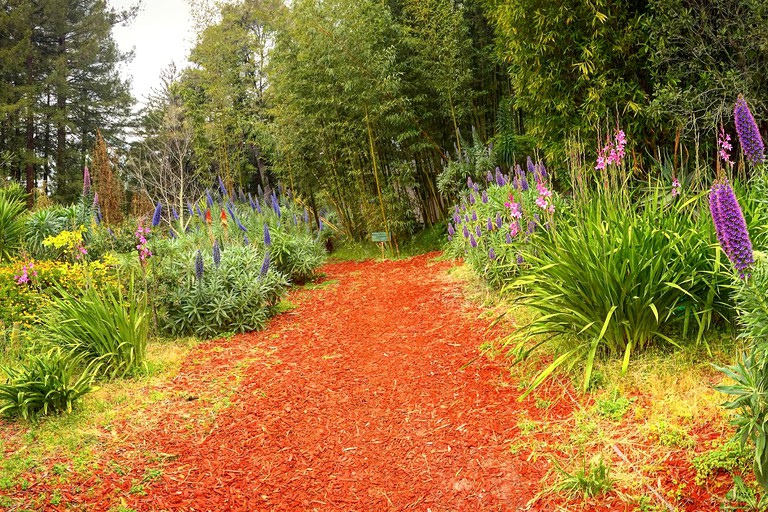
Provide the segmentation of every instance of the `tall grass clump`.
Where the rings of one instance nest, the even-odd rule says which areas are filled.
[[[519,301],[540,313],[527,327],[514,337],[516,354],[524,358],[537,347],[560,334],[567,341],[551,365],[539,374],[531,389],[536,388],[557,366],[584,363],[584,390],[588,387],[595,359],[600,356],[619,356],[623,358],[622,370],[626,371],[632,353],[657,342],[679,345],[669,334],[673,328],[683,339],[694,335],[698,341],[718,316],[726,311],[728,279],[712,246],[714,239],[707,217],[701,214],[703,200],[701,196],[685,200],[670,195],[661,185],[647,196],[630,201],[626,194],[595,194],[590,200],[573,211],[572,218],[553,234],[549,244],[541,244],[523,255],[533,265],[511,285],[523,291]],[[529,339],[533,336],[543,336],[545,341],[530,346]]]
[[[93,375],[90,368],[83,369],[81,363],[82,357],[65,353],[59,347],[40,354],[30,354],[18,368],[3,367],[2,371],[7,377],[4,383],[0,384],[0,414],[28,419],[43,415],[71,412],[76,402],[84,395],[93,390]]]
[[[51,302],[44,315],[38,333],[41,339],[49,342],[76,356],[81,356],[86,363],[98,362],[98,374],[107,378],[121,377],[138,370],[145,361],[147,341],[150,333],[151,317],[145,296],[136,291],[132,277],[127,292],[107,287],[102,289],[89,287],[80,296],[59,288],[57,296],[51,297]]]
[[[25,206],[24,202],[14,196],[10,195],[0,195],[0,261],[5,260],[9,260],[15,256],[22,242],[24,233],[24,220],[21,214],[25,211]]]

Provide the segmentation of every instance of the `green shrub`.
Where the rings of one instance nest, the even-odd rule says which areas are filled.
[[[623,356],[623,372],[627,369],[632,351],[644,349],[656,339],[677,345],[667,334],[673,328],[681,329],[682,339],[695,332],[698,341],[719,315],[728,313],[727,291],[730,278],[726,267],[721,265],[719,253],[713,250],[714,235],[708,216],[703,214],[706,203],[701,197],[675,203],[660,189],[634,207],[627,199],[610,199],[600,193],[575,213],[574,218],[552,234],[552,243],[540,245],[523,255],[532,264],[530,270],[514,284],[525,291],[520,301],[541,314],[514,338],[519,341],[516,349],[521,357],[526,357],[534,349],[527,346],[529,337],[539,335],[565,335],[574,342],[535,379],[532,388],[536,387],[559,365],[581,361],[585,364],[584,387],[588,386],[595,358],[600,355]]]
[[[210,254],[203,257],[203,279],[197,279],[195,269],[195,258],[198,251],[190,251],[173,259],[164,259],[162,265],[154,271],[152,287],[155,296],[161,299],[157,304],[159,328],[170,335],[195,335],[205,338],[228,332],[243,332],[259,329],[263,327],[289,283],[282,274],[272,269],[261,275],[265,253],[253,247],[232,246],[222,250],[220,265],[216,267]]]
[[[79,296],[60,288],[43,316],[39,332],[41,338],[61,347],[74,355],[81,356],[88,363],[95,362],[99,364],[99,374],[108,378],[123,376],[138,369],[144,362],[150,329],[150,312],[144,297],[136,293],[132,280],[126,294],[110,288],[98,289],[90,286]]]
[[[16,256],[24,235],[24,220],[22,214],[25,210],[25,205],[22,201],[15,199],[6,199],[5,196],[0,196],[0,261],[5,260],[9,260]]]
[[[44,246],[43,242],[46,238],[55,236],[69,227],[67,217],[65,211],[59,207],[52,207],[34,211],[27,216],[25,224],[25,246],[32,256],[39,259],[47,258],[54,259],[59,257],[63,254],[63,250],[48,246]]]
[[[302,283],[312,278],[316,269],[321,265],[325,258],[322,250],[309,233],[297,232],[290,232],[277,229],[272,235],[272,244],[269,250],[271,257],[276,269],[283,274],[293,283]]]
[[[39,355],[32,355],[17,369],[6,367],[1,368],[7,376],[6,382],[0,385],[0,415],[17,416],[27,419],[42,415],[71,412],[74,404],[81,397],[94,389],[92,385],[93,376],[88,369],[80,371],[80,357],[64,353],[61,349],[56,348]]]

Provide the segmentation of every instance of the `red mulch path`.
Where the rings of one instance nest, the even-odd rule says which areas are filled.
[[[63,495],[59,506],[46,505],[45,510],[107,510],[122,505],[139,511],[302,510],[357,510],[480,511],[523,510],[538,491],[550,465],[543,456],[529,460],[530,451],[509,452],[519,433],[517,426],[523,412],[527,418],[570,416],[573,402],[562,398],[562,384],[544,387],[537,396],[553,397],[555,404],[545,412],[533,406],[532,400],[516,401],[521,391],[509,381],[508,361],[477,358],[479,345],[488,339],[490,320],[480,317],[481,310],[465,301],[460,283],[446,278],[445,271],[457,263],[437,260],[433,254],[402,261],[327,264],[325,268],[327,286],[291,292],[290,300],[298,307],[273,319],[267,330],[204,343],[190,353],[178,375],[161,389],[172,398],[153,403],[143,421],[118,420],[106,435],[105,454],[91,476],[55,485],[50,469],[30,475],[31,488],[14,490],[13,498],[21,501],[57,490]],[[609,495],[588,510],[630,510],[615,496]],[[715,510],[706,492],[686,503],[684,510]],[[679,475],[692,480],[690,465],[676,460],[671,486]],[[229,397],[229,404],[217,410],[212,388]],[[530,510],[554,510],[556,505],[539,503]]]

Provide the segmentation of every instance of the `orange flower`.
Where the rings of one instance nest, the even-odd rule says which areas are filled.
[[[224,209],[225,208],[222,208],[220,217],[222,226],[225,228],[227,227],[228,221],[226,213]]]
[[[206,209],[205,215],[205,219],[206,223],[210,225],[212,222],[212,218],[211,214],[210,209]]]

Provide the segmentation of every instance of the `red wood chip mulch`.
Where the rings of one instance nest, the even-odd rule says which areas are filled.
[[[328,264],[323,286],[291,292],[289,299],[298,307],[275,318],[266,330],[205,343],[190,353],[176,378],[159,389],[170,398],[151,403],[139,422],[130,416],[115,422],[105,436],[104,455],[91,475],[56,485],[50,471],[30,477],[33,486],[26,490],[17,489],[13,498],[23,500],[25,494],[60,493],[63,499],[45,510],[115,510],[121,505],[138,511],[303,510],[378,510],[461,511],[522,510],[541,488],[541,479],[551,467],[545,458],[528,457],[531,451],[510,452],[510,446],[519,436],[520,414],[535,418],[543,414],[530,403],[516,401],[521,391],[508,381],[508,360],[477,358],[479,345],[488,339],[489,320],[463,298],[461,284],[446,278],[446,270],[457,263],[435,260],[435,254],[399,261]],[[613,495],[602,500],[600,510],[632,509]],[[564,400],[548,410],[548,418],[571,415],[572,407]],[[553,510],[549,507],[533,505],[533,510]]]

